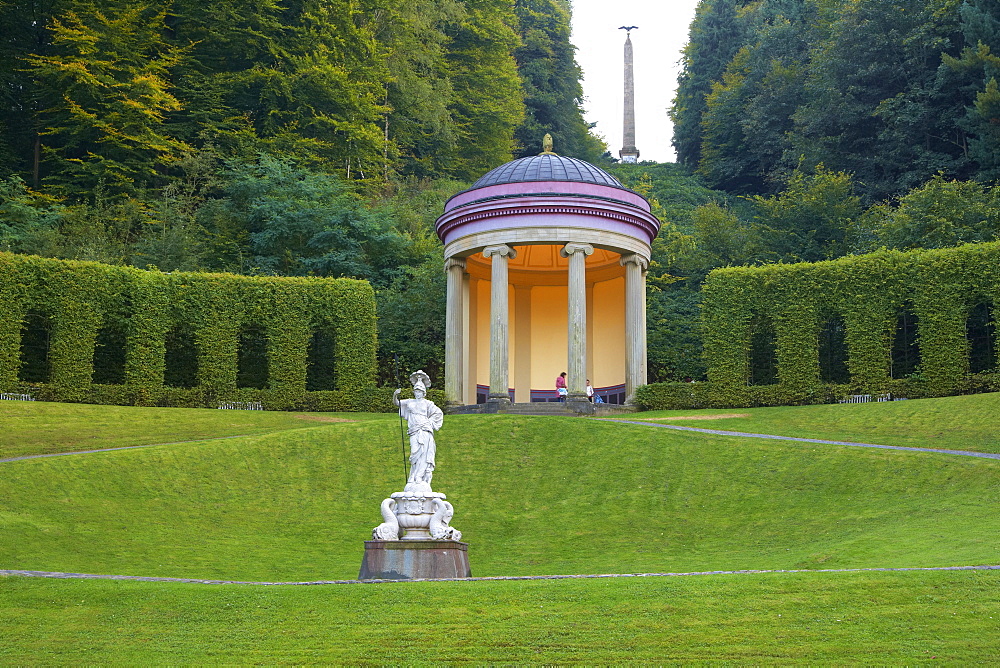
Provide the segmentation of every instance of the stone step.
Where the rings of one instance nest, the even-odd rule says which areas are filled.
[[[508,407],[503,408],[500,412],[504,414],[535,415],[574,415],[578,414],[564,404],[560,404],[553,402],[534,402],[536,403],[512,404]]]
[[[587,402],[573,403],[545,402],[531,402],[500,405],[492,404],[481,404],[462,406],[449,406],[446,411],[450,414],[485,414],[494,413],[524,415],[604,415],[635,412],[636,408],[632,406],[622,406],[607,404],[591,404]]]
[[[530,408],[545,411],[554,411],[556,412],[568,410],[567,404],[558,402],[532,402],[530,403],[514,403],[509,405],[509,408],[515,409],[526,408]]]

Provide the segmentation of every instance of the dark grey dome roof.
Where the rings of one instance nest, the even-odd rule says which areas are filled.
[[[581,160],[550,153],[543,154],[517,159],[493,169],[476,181],[470,190],[496,185],[511,183],[549,181],[559,181],[592,183],[627,190],[620,181],[600,168]]]

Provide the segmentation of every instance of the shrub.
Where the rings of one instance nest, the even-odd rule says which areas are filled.
[[[165,273],[87,262],[63,261],[0,252],[0,392],[23,388],[22,331],[28,314],[41,314],[51,326],[42,338],[49,343],[45,357],[48,378],[27,387],[37,399],[130,405],[193,406],[217,407],[220,402],[255,401],[270,409],[294,409],[306,402],[308,394],[306,387],[309,342],[314,332],[321,329],[332,337],[333,364],[323,366],[333,374],[332,393],[338,398],[310,399],[343,410],[366,410],[383,402],[374,398],[376,338],[374,294],[368,282],[351,279],[253,277],[224,274]],[[266,386],[261,389],[239,387],[240,334],[247,328],[257,328],[266,339]],[[99,333],[108,329],[124,333],[124,373],[121,385],[94,383],[95,346]],[[165,384],[168,332],[188,331],[194,387],[171,387]],[[99,355],[100,359],[120,360],[120,355]]]
[[[710,273],[704,286],[703,303],[704,350],[708,369],[708,388],[699,391],[711,406],[737,406],[811,403],[834,397],[837,387],[821,382],[819,337],[825,323],[833,318],[843,323],[849,384],[853,394],[897,392],[906,396],[943,396],[997,387],[992,368],[981,374],[970,374],[967,328],[970,313],[978,304],[996,305],[1000,296],[1000,243],[990,242],[936,250],[886,251],[822,262],[717,269]],[[907,378],[893,378],[891,350],[899,313],[911,310],[916,319],[920,369]],[[773,326],[777,384],[765,386],[750,385],[755,324],[765,320]],[[647,390],[650,401],[659,405],[667,401],[667,390]],[[993,337],[991,356],[996,365],[996,341]]]

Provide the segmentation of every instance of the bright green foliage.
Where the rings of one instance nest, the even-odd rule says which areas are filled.
[[[963,133],[960,138],[967,147],[971,158],[980,165],[980,178],[991,181],[1000,178],[1000,133],[996,122],[1000,115],[1000,94],[996,81],[1000,74],[1000,7],[989,0],[971,0],[963,3],[960,9],[961,29],[965,46],[959,57],[944,55],[941,74],[959,93],[958,97],[965,105],[965,115],[957,124]]]
[[[521,83],[513,53],[519,42],[516,30],[517,21],[511,0],[467,0],[467,14],[458,26],[450,31],[451,38],[448,59],[455,94],[451,109],[456,126],[457,146],[446,158],[451,165],[451,173],[460,179],[473,180],[489,170],[511,160],[515,146],[514,131],[524,120],[524,106]]]
[[[420,0],[403,4],[380,0],[266,0],[213,2],[142,0],[53,0],[0,6],[0,179],[15,173],[36,188],[45,184],[73,202],[89,201],[99,185],[110,198],[133,198],[152,208],[155,190],[181,178],[178,162],[185,154],[210,150],[225,159],[255,160],[261,152],[361,183],[370,195],[399,175],[472,178],[510,159],[521,137],[534,148],[539,128],[552,131],[565,152],[596,160],[604,150],[581,117],[579,72],[569,40],[569,3],[564,0],[539,0],[516,5],[512,0]],[[531,116],[525,121],[524,97],[531,97]]]
[[[390,109],[383,121],[383,132],[400,153],[397,163],[402,173],[422,177],[449,174],[450,166],[445,158],[453,153],[457,139],[450,109],[454,95],[447,58],[449,41],[448,31],[458,25],[465,15],[464,4],[458,0],[418,0],[412,2],[392,3],[380,10],[379,38],[390,45],[388,64],[391,76],[386,93],[386,100]]]
[[[730,209],[712,202],[696,209],[691,216],[697,252],[697,269],[706,273],[711,268],[743,264],[760,253],[761,239],[761,231],[739,220],[738,216]]]
[[[749,227],[717,202],[727,200],[725,193],[708,189],[684,167],[674,164],[616,164],[609,170],[626,185],[649,199],[653,211],[664,225],[653,243],[651,262],[647,275],[647,348],[649,377],[652,382],[703,377],[705,372],[698,321],[699,286],[705,275],[718,264],[740,264],[748,260],[740,253],[752,252],[753,234]],[[732,244],[723,248],[715,243],[723,241]],[[720,257],[734,255],[724,262]]]
[[[871,210],[863,230],[871,248],[881,246],[900,249],[925,248],[944,248],[972,242],[994,241],[1000,238],[1000,188],[984,186],[973,181],[951,181],[939,175],[923,186],[915,189],[900,199],[897,208],[876,207]]]
[[[334,176],[296,168],[287,162],[263,155],[254,163],[233,162],[225,176],[224,197],[211,202],[199,214],[204,224],[212,229],[224,230],[237,243],[229,252],[232,261],[241,263],[230,268],[239,273],[260,273],[285,276],[308,275],[389,280],[404,262],[405,240],[369,209]]]
[[[59,206],[27,188],[23,181],[17,176],[12,176],[4,180],[0,180],[0,251],[31,252],[39,250],[44,244],[45,238],[51,235],[58,226],[62,212]]]
[[[421,265],[409,267],[393,282],[377,293],[380,314],[379,324],[380,374],[384,386],[395,385],[395,372],[397,363],[400,370],[423,368],[433,379],[442,379],[444,375],[444,361],[446,285],[442,253],[430,253]]]
[[[765,0],[745,4],[730,0],[702,0],[693,24],[680,83],[671,113],[675,126],[674,142],[681,162],[697,168],[710,184],[736,193],[773,193],[796,167],[813,168],[820,164],[853,175],[859,194],[869,203],[907,191],[939,172],[964,178],[994,179],[997,133],[991,122],[999,96],[991,92],[990,80],[998,74],[995,55],[1000,13],[993,2],[961,2],[957,0]]]
[[[830,172],[820,165],[813,174],[805,174],[797,169],[789,178],[786,189],[778,195],[770,197],[756,196],[750,199],[755,208],[755,226],[761,237],[765,255],[768,259],[784,261],[815,261],[837,257],[845,253],[844,243],[848,229],[862,210],[859,198],[853,194],[854,187],[850,176],[843,172]]]
[[[695,18],[690,27],[689,41],[684,50],[684,67],[679,77],[676,96],[669,113],[674,126],[674,144],[679,162],[693,169],[699,163],[701,151],[702,115],[706,106],[705,98],[711,92],[713,83],[721,80],[723,71],[739,49],[743,38],[741,25],[737,18],[737,10],[747,2],[740,0],[702,0],[697,7]]]
[[[373,293],[368,283],[348,279],[290,278],[255,278],[218,274],[161,273],[89,263],[66,262],[0,253],[4,311],[0,331],[0,388],[9,392],[20,388],[22,326],[28,326],[28,314],[41,313],[51,321],[50,343],[45,355],[52,374],[46,382],[30,387],[30,393],[57,400],[148,405],[211,405],[235,399],[261,401],[273,409],[320,402],[353,410],[365,403],[374,380],[376,343]],[[267,389],[253,391],[237,387],[238,340],[247,325],[259,326],[266,334]],[[188,331],[193,338],[197,360],[194,387],[187,389],[164,386],[169,333],[173,330]],[[316,330],[327,332],[334,338],[334,391],[306,396],[308,345]],[[123,385],[96,385],[92,381],[95,371],[95,339],[106,329],[123,333],[125,341]]]
[[[740,157],[746,141],[741,125],[744,112],[748,70],[749,51],[745,46],[733,57],[722,76],[722,81],[713,83],[711,92],[705,98],[705,110],[702,121],[703,144],[698,169],[710,182],[736,189],[748,178],[752,178],[759,170],[754,170]]]
[[[702,148],[697,170],[713,185],[732,191],[773,190],[786,142],[785,134],[792,129],[791,115],[801,101],[807,41],[800,35],[815,17],[812,7],[796,0],[782,2],[773,1],[748,5],[739,14],[746,27],[748,44],[736,52],[705,98],[705,109],[701,118]]]
[[[86,192],[101,186],[113,195],[121,195],[154,184],[159,172],[173,162],[188,146],[169,134],[165,127],[166,115],[180,108],[180,102],[170,89],[169,78],[184,56],[183,49],[164,40],[166,7],[126,0],[99,4],[86,0],[74,1],[51,25],[53,45],[51,55],[32,55],[27,59],[41,87],[43,154],[48,167],[45,180],[63,194]]]
[[[553,136],[555,152],[597,163],[607,149],[599,139],[590,133],[581,108],[583,93],[580,81],[582,73],[574,58],[574,47],[570,44],[571,8],[569,0],[515,0],[515,8],[519,22],[521,45],[514,53],[523,82],[526,111],[525,121],[516,129],[515,138],[519,145],[516,153],[518,157],[537,154],[540,150],[542,138],[547,132]]]
[[[839,393],[892,391],[910,397],[947,395],[1000,388],[996,373],[970,375],[967,321],[971,309],[980,303],[995,304],[1000,298],[999,243],[986,243],[932,251],[888,251],[819,263],[719,269],[710,274],[705,284],[703,305],[705,354],[708,368],[707,406],[735,406],[825,402]],[[833,389],[822,384],[818,350],[820,330],[826,320],[839,316],[846,324],[847,364],[851,385]],[[898,312],[910,307],[918,318],[919,374],[907,380],[891,380],[891,346]],[[771,319],[776,335],[777,386],[749,388],[753,324],[762,317]],[[997,341],[991,354],[995,365]]]
[[[205,4],[186,0],[177,7],[172,27],[176,41],[193,43],[189,64],[179,73],[179,95],[185,107],[179,118],[185,135],[210,139],[229,151],[248,157],[263,149],[338,171],[349,178],[383,176],[387,151],[394,152],[385,142],[381,121],[385,113],[385,88],[390,77],[385,58],[385,46],[375,38],[374,7],[343,1],[300,0],[283,4],[272,2]]]

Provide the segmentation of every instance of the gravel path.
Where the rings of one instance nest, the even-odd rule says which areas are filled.
[[[751,570],[651,573],[615,574],[514,576],[397,580],[334,580],[277,582],[221,580],[74,573],[19,570],[0,570],[0,576],[11,576],[68,579],[128,580],[150,582],[169,582],[220,585],[228,584],[266,586],[289,586],[410,582],[443,581],[509,581],[618,578],[675,577],[707,575],[739,575],[805,573],[852,573],[877,572],[969,571],[1000,570],[1000,565],[978,565],[972,566],[923,567],[790,570]]]
[[[870,448],[946,454],[1000,460],[1000,454],[958,450],[909,447],[853,442],[803,438],[784,436],[709,429],[662,424],[656,422],[597,418],[603,421],[638,425],[727,436],[801,442]]]

